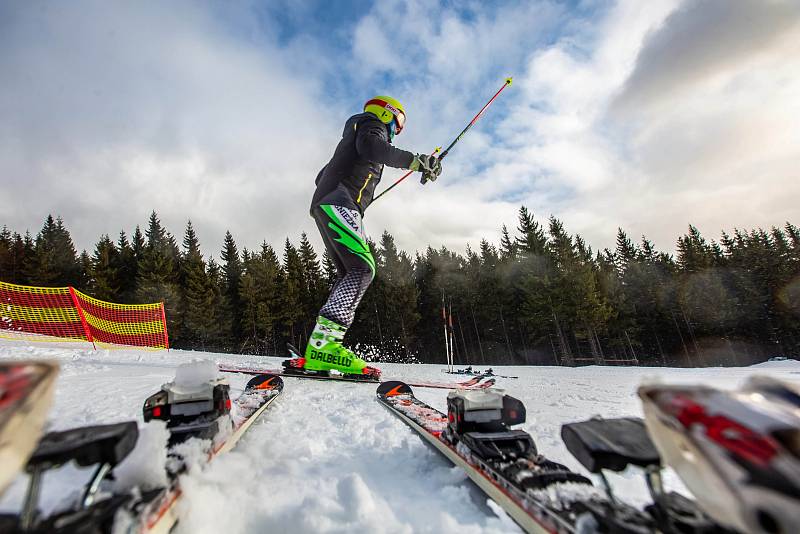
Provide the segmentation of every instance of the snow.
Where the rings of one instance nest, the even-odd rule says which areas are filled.
[[[375,385],[287,379],[283,395],[260,418],[235,449],[204,466],[198,462],[181,481],[185,497],[180,506],[183,516],[175,532],[225,532],[229,534],[266,531],[324,533],[360,531],[398,533],[417,532],[502,533],[519,531],[512,521],[469,482],[464,472],[452,466],[374,399]],[[143,424],[141,410],[144,399],[175,378],[177,366],[194,361],[276,368],[282,359],[183,351],[97,350],[71,343],[61,344],[0,340],[0,359],[57,359],[62,366],[47,430],[61,430],[82,425],[137,420],[142,432],[136,451],[123,470],[118,484],[157,483],[164,457],[159,444],[165,439],[163,428]],[[729,389],[756,373],[800,383],[800,361],[772,361],[749,368],[678,369],[592,366],[580,368],[540,367],[495,367],[495,373],[521,377],[517,379],[497,379],[497,386],[526,403],[528,420],[522,427],[533,435],[540,452],[587,475],[559,440],[561,424],[600,415],[611,417],[643,415],[635,389],[643,382],[700,383]],[[41,505],[45,511],[62,506],[88,476],[89,470],[67,467],[46,476]],[[440,365],[381,364],[385,376],[432,381],[464,379],[441,373]],[[619,497],[634,503],[645,503],[647,491],[635,470],[608,476]],[[22,474],[0,501],[0,510],[16,510],[23,498],[26,481]],[[447,390],[416,388],[416,396],[444,412]],[[229,374],[232,398],[242,391],[249,375]],[[212,371],[212,366],[200,363],[187,370],[188,380]],[[671,471],[664,477],[668,488],[686,491]]]
[[[212,360],[204,359],[198,359],[187,363],[179,365],[176,370],[174,384],[182,388],[191,389],[201,386],[217,379],[220,374],[218,370],[218,366]]]
[[[165,422],[155,420],[150,423],[141,427],[135,448],[114,470],[115,479],[114,484],[114,491],[124,492],[136,488],[145,490],[163,487],[167,484],[167,446],[169,435]]]

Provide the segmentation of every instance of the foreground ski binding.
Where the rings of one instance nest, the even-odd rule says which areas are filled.
[[[143,409],[144,421],[162,420],[167,422],[167,427],[170,431],[170,446],[194,437],[210,439],[227,429],[220,426],[233,426],[229,416],[231,408],[230,387],[226,379],[218,378],[216,379],[195,384],[181,384],[170,382],[163,385],[160,391],[146,399]]]
[[[726,532],[700,511],[694,503],[676,494],[666,494],[660,484],[660,457],[648,437],[641,419],[592,420],[563,426],[562,435],[568,448],[589,471],[602,475],[604,469],[619,471],[630,465],[645,467],[654,502],[646,510],[640,510],[620,502],[615,498],[604,476],[605,491],[596,488],[589,479],[539,454],[533,439],[526,431],[510,428],[525,421],[525,408],[520,401],[497,390],[452,391],[447,395],[448,413],[444,414],[417,399],[409,386],[401,382],[386,382],[377,389],[377,399],[416,431],[431,445],[455,464],[464,469],[468,476],[527,532],[548,533],[618,533],[637,534],[659,532],[676,534]]]
[[[30,476],[26,496],[21,513],[17,515],[8,514],[0,516],[0,532],[8,533],[83,532],[91,533],[111,532],[117,511],[128,507],[134,498],[130,495],[105,495],[101,485],[120,462],[127,457],[134,447],[138,436],[138,430],[135,421],[105,425],[99,425],[49,433],[44,436],[27,463],[26,471]],[[39,498],[43,478],[46,471],[58,468],[72,462],[82,467],[95,466],[94,472],[75,508],[58,512],[48,517],[42,517],[38,508]]]

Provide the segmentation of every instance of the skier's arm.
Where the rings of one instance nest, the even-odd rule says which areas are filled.
[[[381,124],[365,124],[359,128],[358,134],[356,140],[356,149],[361,157],[369,161],[380,163],[396,168],[409,169],[414,158],[414,154],[410,152],[394,147],[388,142],[385,127]]]

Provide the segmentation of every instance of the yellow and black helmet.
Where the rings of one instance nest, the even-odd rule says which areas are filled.
[[[385,124],[390,124],[394,119],[396,126],[395,132],[398,134],[402,131],[405,121],[405,113],[402,104],[397,100],[388,96],[377,96],[365,102],[364,111],[372,113]]]

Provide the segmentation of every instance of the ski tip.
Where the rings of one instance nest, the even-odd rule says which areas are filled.
[[[491,378],[480,383],[478,387],[481,389],[486,389],[491,387],[495,385],[496,381],[495,379]]]
[[[259,374],[249,380],[246,386],[246,390],[271,390],[282,391],[284,384],[282,378],[279,376],[271,374]]]
[[[287,350],[290,354],[291,355],[295,357],[302,357],[302,355],[300,351],[293,345],[292,344],[287,342],[286,345]]]
[[[375,393],[380,397],[386,398],[406,394],[413,395],[413,389],[407,384],[400,381],[388,381],[380,384]]]

